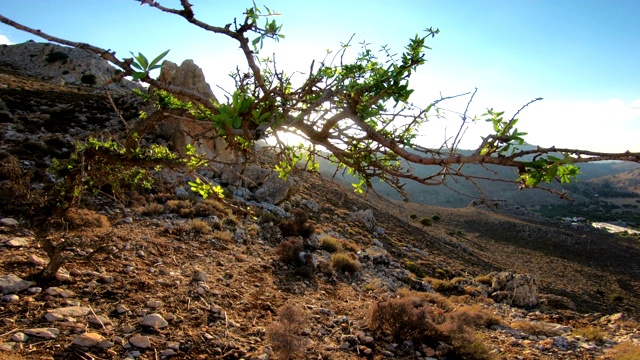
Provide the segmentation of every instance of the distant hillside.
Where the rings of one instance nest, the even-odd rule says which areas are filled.
[[[514,169],[488,165],[465,165],[464,170],[466,175],[495,179],[499,181],[480,180],[476,182],[482,190],[483,194],[479,192],[475,185],[461,178],[452,178],[447,180],[443,186],[426,186],[413,182],[406,182],[405,189],[411,201],[435,206],[456,207],[467,207],[472,200],[482,197],[506,202],[510,205],[533,207],[564,202],[556,196],[540,190],[521,191],[514,181],[518,175]],[[634,171],[640,172],[640,165],[636,164],[617,162],[603,162],[599,163],[582,164],[581,169],[582,174],[578,178],[578,182],[564,186],[554,184],[545,186],[561,191],[567,190],[570,198],[579,203],[588,203],[594,200],[596,192],[589,180]],[[321,158],[321,172],[326,178],[335,176],[338,181],[348,184],[355,182],[355,177],[340,172],[335,175],[336,166]],[[380,194],[395,199],[401,198],[390,186],[380,182],[374,182],[374,189]],[[438,166],[423,166],[417,165],[413,167],[416,175],[427,176],[438,170]],[[462,150],[461,153],[470,153],[472,150]],[[612,186],[617,187],[618,182],[612,181]]]

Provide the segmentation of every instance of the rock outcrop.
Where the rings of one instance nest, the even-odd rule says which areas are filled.
[[[489,291],[493,299],[498,302],[506,302],[514,306],[523,307],[534,307],[539,304],[538,287],[536,276],[527,274],[514,274],[510,272],[499,272],[493,278],[492,285]]]
[[[175,151],[184,153],[187,145],[193,145],[198,153],[202,154],[209,159],[222,162],[230,162],[236,157],[227,149],[227,145],[223,138],[217,137],[210,124],[195,120],[186,114],[184,116],[175,114],[163,119],[158,129],[160,135],[168,139]],[[193,91],[212,100],[217,101],[209,85],[205,80],[202,70],[191,60],[186,60],[179,66],[169,61],[164,61],[159,78],[161,82]],[[180,100],[188,101],[183,97],[177,96]]]
[[[0,64],[8,66],[26,75],[41,78],[46,78],[57,84],[67,84],[93,86],[98,87],[116,75],[116,68],[112,67],[108,62],[97,55],[88,51],[75,48],[62,46],[51,43],[44,43],[29,41],[13,45],[0,45]],[[132,89],[140,86],[128,80],[123,80],[118,83],[109,84],[106,88],[116,95],[123,95]]]

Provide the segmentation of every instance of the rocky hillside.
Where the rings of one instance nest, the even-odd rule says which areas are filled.
[[[184,191],[184,179],[179,173],[162,178],[153,189],[129,194],[126,200],[115,201],[108,192],[89,197],[65,216],[65,228],[50,234],[55,242],[73,240],[68,259],[53,281],[44,281],[36,275],[49,261],[29,213],[20,207],[26,200],[17,196],[19,188],[34,194],[51,179],[46,170],[54,158],[68,157],[76,141],[91,135],[116,136],[124,130],[124,122],[134,121],[140,106],[138,99],[123,94],[112,98],[123,118],[119,118],[107,97],[90,84],[64,84],[7,66],[0,69],[0,226],[0,359],[361,359],[591,359],[638,358],[640,338],[640,241],[583,228],[566,227],[531,216],[523,210],[505,215],[478,208],[449,209],[359,195],[315,174],[297,173],[284,192],[264,187],[271,171],[256,164],[218,179],[229,195],[223,200],[203,200]],[[265,181],[251,185],[239,179],[249,177]],[[148,137],[145,141],[164,141],[161,134]]]

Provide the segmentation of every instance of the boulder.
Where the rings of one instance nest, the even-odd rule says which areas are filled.
[[[210,124],[205,122],[195,120],[187,114],[173,114],[162,120],[158,130],[158,134],[168,139],[175,151],[179,152],[184,154],[187,145],[192,144],[198,153],[203,154],[206,158],[218,161],[227,162],[234,159],[233,154],[226,150],[227,145],[223,138],[217,137]],[[202,70],[192,60],[188,59],[179,66],[169,61],[164,61],[159,78],[161,82],[186,89],[211,99],[217,101],[209,85],[205,80]],[[183,101],[189,100],[182,96],[176,96]]]
[[[28,41],[23,43],[11,45],[0,45],[0,62],[17,70],[25,75],[48,79],[57,84],[68,84],[92,86],[98,87],[116,75],[116,68],[112,67],[108,62],[92,52],[75,48],[58,45],[51,43],[44,43]],[[113,95],[124,95],[134,88],[140,88],[138,84],[124,79],[118,83],[109,84],[107,88]]]
[[[350,214],[351,219],[359,222],[364,225],[367,230],[372,231],[376,228],[376,224],[374,215],[371,209],[361,210]]]
[[[540,302],[537,290],[538,288],[537,277],[529,274],[514,274],[510,272],[501,272],[493,275],[492,285],[489,291],[493,299],[498,302],[507,302],[514,306],[523,307],[536,307]]]

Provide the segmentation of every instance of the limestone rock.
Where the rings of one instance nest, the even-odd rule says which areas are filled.
[[[64,317],[81,317],[85,316],[89,314],[91,310],[87,307],[75,306],[71,306],[67,307],[59,308],[49,310],[48,313],[55,314]]]
[[[0,275],[0,289],[3,294],[7,294],[19,292],[28,288],[33,284],[33,282],[24,280],[17,276],[13,274],[6,275]]]
[[[137,347],[142,348],[144,349],[149,347],[150,345],[150,340],[148,336],[137,334],[135,334],[129,338],[129,343]]]
[[[166,137],[177,152],[184,153],[187,145],[193,145],[198,153],[204,154],[207,158],[227,162],[235,157],[226,150],[227,144],[223,139],[215,136],[210,124],[197,121],[186,115],[184,116],[171,116],[162,120],[158,130],[160,136]],[[200,68],[191,60],[186,60],[179,66],[169,61],[164,61],[162,67],[159,81],[189,90],[195,93],[217,101]],[[182,100],[187,100],[183,97],[178,96]]]
[[[87,347],[91,347],[95,346],[99,344],[104,340],[103,336],[97,333],[84,333],[77,336],[73,338],[73,344],[80,346]]]
[[[17,69],[26,75],[49,79],[58,84],[73,84],[80,85],[88,82],[83,80],[83,76],[94,75],[96,87],[115,76],[116,69],[110,65],[107,61],[88,51],[49,43],[43,43],[28,41],[20,44],[0,46],[0,62],[7,64]],[[127,79],[120,82],[108,85],[107,89],[113,94],[120,95],[127,93],[132,89],[141,87]]]
[[[161,315],[153,313],[155,314],[150,314],[145,316],[140,320],[140,324],[144,326],[152,327],[157,329],[162,328],[168,326],[168,323]]]
[[[1,218],[0,221],[0,225],[5,226],[14,226],[18,225],[18,221],[12,218]],[[5,110],[7,109],[2,109]],[[6,108],[6,105],[5,106]]]
[[[492,286],[490,290],[491,296],[494,300],[499,302],[504,301],[510,302],[512,305],[520,307],[536,307],[539,303],[539,298],[537,290],[538,286],[536,276],[527,274],[514,274],[510,272],[500,272],[493,277]]]
[[[376,228],[376,224],[374,215],[372,210],[370,209],[366,209],[368,210],[361,210],[351,214],[352,219],[357,221],[363,224],[367,230],[372,231]]]
[[[10,240],[6,242],[6,245],[12,247],[26,247],[30,246],[30,241],[28,238],[22,237],[15,237],[10,239]]]
[[[295,192],[298,187],[298,179],[291,176],[286,180],[280,178],[278,172],[273,172],[264,180],[264,184],[257,189],[254,193],[255,200],[274,204],[278,204],[285,200],[292,192]]]
[[[55,339],[60,332],[58,329],[54,328],[35,328],[31,329],[27,329],[23,332],[28,335],[37,337],[49,340],[50,339]]]

